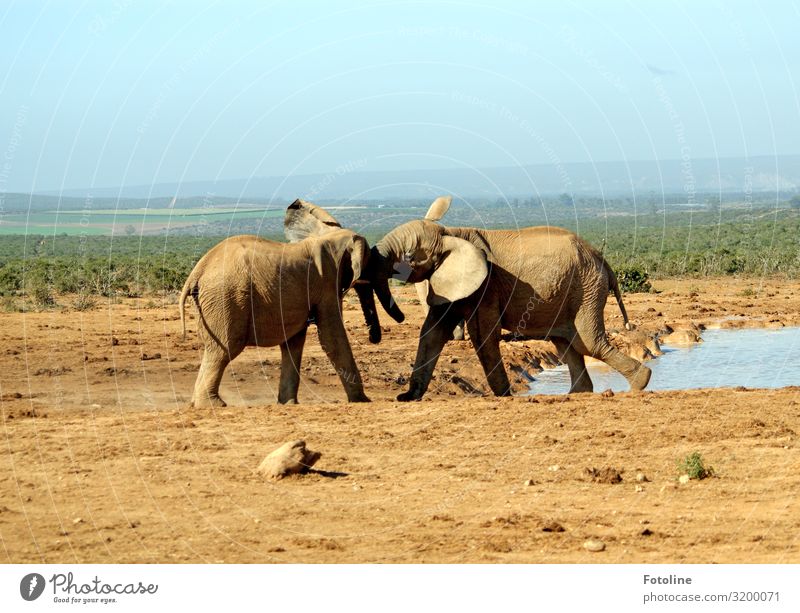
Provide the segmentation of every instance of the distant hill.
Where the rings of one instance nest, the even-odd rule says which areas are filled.
[[[736,158],[647,161],[547,164],[512,167],[384,171],[359,171],[338,173],[298,175],[287,177],[259,177],[217,181],[198,181],[119,187],[71,189],[60,192],[64,197],[91,198],[202,198],[211,195],[217,203],[220,198],[246,199],[251,202],[287,202],[299,196],[318,201],[349,198],[360,201],[400,198],[405,199],[424,198],[445,193],[468,197],[513,197],[567,193],[578,195],[594,194],[609,197],[635,194],[639,197],[652,193],[690,193],[727,192],[780,192],[783,196],[796,192],[800,186],[800,155]],[[59,195],[55,192],[39,192],[44,195]]]

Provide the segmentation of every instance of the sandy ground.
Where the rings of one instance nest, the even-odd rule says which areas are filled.
[[[355,298],[346,300],[346,323],[372,404],[350,405],[312,333],[306,346],[299,406],[275,405],[279,349],[248,349],[227,371],[221,392],[230,406],[212,411],[186,408],[201,354],[192,318],[187,341],[181,339],[176,306],[146,299],[99,305],[87,313],[58,308],[44,313],[0,313],[0,559],[6,562],[740,562],[800,562],[800,388],[761,390],[734,389],[498,398],[480,395],[486,386],[469,343],[448,343],[427,397],[420,403],[402,404],[393,399],[405,386],[416,348],[421,311],[409,287],[400,296],[408,321],[398,326],[384,314],[384,343],[369,345]],[[627,295],[625,304],[645,341],[633,335],[616,337],[634,353],[671,330],[702,333],[703,327],[800,325],[800,282],[720,279],[656,282],[658,294]],[[311,474],[271,482],[254,471],[266,453],[291,439],[303,439],[322,456]],[[544,343],[513,342],[503,347],[508,360],[530,374],[553,360]],[[717,477],[679,484],[677,461],[696,450],[714,467]],[[612,300],[605,311],[608,329],[619,329],[622,321]],[[582,548],[587,538],[603,541],[606,550],[595,554]]]

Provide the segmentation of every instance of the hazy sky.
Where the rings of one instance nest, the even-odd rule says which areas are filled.
[[[0,3],[0,191],[22,191],[325,172],[350,163],[367,170],[493,166],[574,161],[765,155],[800,153],[800,7],[784,2],[462,2],[160,2],[113,0],[79,2],[24,0]]]

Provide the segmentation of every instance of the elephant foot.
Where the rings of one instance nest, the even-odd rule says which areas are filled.
[[[579,381],[572,385],[569,391],[570,394],[577,393],[593,393],[593,385],[591,381],[584,381],[582,377]]]
[[[401,402],[419,401],[422,397],[422,394],[418,394],[413,390],[409,390],[406,392],[402,393],[397,396],[397,400]]]
[[[348,402],[352,403],[356,403],[371,402],[371,400],[363,393],[360,394],[355,396],[349,397],[348,398]]]
[[[192,404],[194,408],[220,408],[228,406],[217,394],[210,394],[208,395],[202,395],[197,399],[193,400]]]
[[[280,404],[292,405],[296,405],[299,403],[298,402],[297,398],[280,399],[279,397],[278,402]]]
[[[634,374],[629,381],[632,390],[637,391],[645,389],[649,382],[652,372],[647,366],[641,365]]]

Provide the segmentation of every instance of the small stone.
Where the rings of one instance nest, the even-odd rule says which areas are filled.
[[[556,464],[548,467],[548,470],[552,472],[556,472],[560,470],[561,469],[560,465]]]
[[[641,536],[649,536],[653,535],[653,531],[648,528],[644,528],[640,533]]]
[[[535,481],[531,479],[528,479],[524,481],[524,486],[529,487],[533,486],[535,483]]]
[[[363,488],[359,485],[353,485],[352,489],[354,490],[352,491],[359,491]]]
[[[78,517],[77,517],[72,520],[73,525],[77,525],[85,522],[84,521],[82,518]]]
[[[593,539],[589,539],[583,543],[583,548],[590,552],[601,552],[605,550],[605,544],[601,541]]]
[[[649,480],[645,474],[641,472],[637,472],[635,479],[636,481],[641,483],[646,482],[650,481]]]
[[[644,491],[644,490],[643,486],[639,485],[636,485],[635,488],[635,492],[640,493]]]
[[[607,389],[601,393],[601,397],[606,398],[611,398],[615,396],[614,392],[610,389]]]
[[[690,478],[688,474],[684,474],[679,477],[679,483],[684,484],[688,484],[690,480]]]

